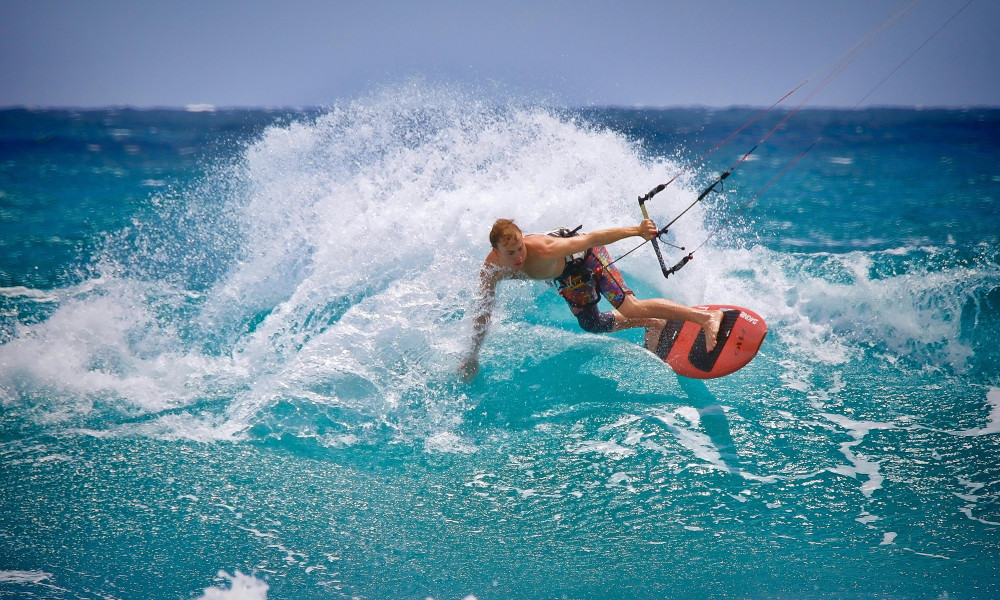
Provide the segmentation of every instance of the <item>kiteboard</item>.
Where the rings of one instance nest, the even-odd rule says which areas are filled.
[[[678,320],[667,321],[654,347],[651,343],[649,348],[678,374],[688,378],[707,379],[721,377],[732,373],[748,364],[757,353],[768,331],[766,321],[753,311],[736,306],[724,305],[702,305],[695,308],[702,310],[722,310],[724,315],[717,337],[716,345],[710,353],[705,348],[705,335],[700,326],[693,322]]]

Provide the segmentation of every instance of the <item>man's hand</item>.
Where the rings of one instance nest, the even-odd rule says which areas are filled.
[[[647,241],[651,240],[657,236],[659,231],[652,219],[644,219],[639,226],[639,235]]]
[[[464,359],[460,364],[458,370],[460,377],[466,382],[470,382],[477,376],[479,368],[478,360],[475,356],[471,356]]]

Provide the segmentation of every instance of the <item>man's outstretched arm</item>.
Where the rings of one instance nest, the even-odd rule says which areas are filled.
[[[480,282],[479,297],[474,309],[472,344],[468,353],[459,366],[459,374],[467,381],[474,379],[478,372],[478,360],[481,347],[488,332],[495,303],[495,290],[499,277],[498,270],[485,264],[480,275]]]
[[[538,253],[546,257],[566,256],[598,246],[608,245],[629,237],[640,236],[647,240],[656,236],[658,231],[652,220],[643,220],[639,225],[628,227],[619,227],[602,229],[568,238],[548,237],[543,246]]]

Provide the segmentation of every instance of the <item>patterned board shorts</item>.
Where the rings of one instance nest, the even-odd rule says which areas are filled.
[[[596,304],[602,294],[616,309],[624,302],[625,296],[634,292],[625,284],[619,269],[611,263],[611,259],[604,246],[598,246],[588,250],[583,262],[583,272],[593,274],[590,278],[583,274],[574,273],[566,274],[556,280],[560,293],[569,304],[574,315],[578,315],[587,308]]]

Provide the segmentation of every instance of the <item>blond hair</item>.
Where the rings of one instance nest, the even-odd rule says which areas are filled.
[[[493,248],[499,249],[499,244],[506,244],[514,240],[523,235],[519,227],[511,219],[497,219],[494,224],[489,235],[490,242]]]

